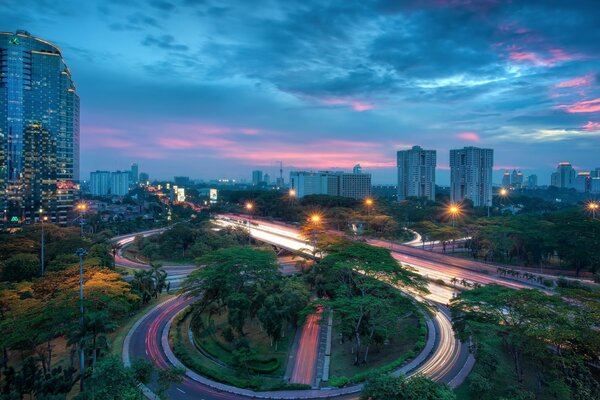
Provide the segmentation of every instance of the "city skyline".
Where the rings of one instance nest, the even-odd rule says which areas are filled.
[[[134,2],[87,2],[81,5],[66,1],[47,8],[43,2],[13,5],[0,16],[3,32],[24,29],[59,46],[72,70],[82,102],[82,176],[107,168],[106,154],[111,154],[111,164],[126,166],[135,161],[147,167],[142,170],[157,178],[168,178],[183,172],[202,179],[248,176],[247,170],[262,169],[274,176],[280,159],[288,169],[349,169],[358,162],[373,175],[374,184],[395,182],[396,151],[417,145],[438,150],[438,183],[449,184],[449,150],[471,145],[495,149],[494,182],[500,183],[504,169],[519,169],[538,176],[541,185],[550,184],[550,175],[560,161],[570,161],[579,172],[595,169],[600,132],[600,97],[597,72],[596,27],[600,12],[592,1],[569,4],[551,2],[519,4],[430,1],[417,3],[368,2],[348,7],[341,2],[315,3],[258,4],[259,16],[248,16],[245,3],[229,3],[219,8],[209,2],[152,2],[143,9]]]

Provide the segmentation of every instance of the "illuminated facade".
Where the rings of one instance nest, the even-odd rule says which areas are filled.
[[[65,225],[73,205],[74,195],[78,189],[79,173],[79,101],[70,72],[63,59],[59,48],[44,40],[32,36],[23,30],[16,33],[0,32],[0,226],[35,222],[40,216],[40,208],[52,223]]]

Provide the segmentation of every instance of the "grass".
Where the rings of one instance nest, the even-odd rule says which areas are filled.
[[[402,365],[424,347],[427,332],[423,321],[413,313],[399,320],[397,332],[389,343],[379,347],[371,346],[367,364],[354,365],[352,350],[353,344],[350,340],[340,343],[339,336],[339,328],[334,325],[332,339],[332,348],[330,372],[332,386],[338,381],[358,382],[365,379],[370,372],[377,372],[390,371]]]
[[[190,318],[189,312],[186,310],[176,318],[170,333],[170,337],[175,355],[189,368],[202,375],[219,382],[243,388],[248,388],[256,390],[293,390],[310,389],[309,385],[293,385],[284,383],[281,378],[268,377],[255,374],[250,374],[239,371],[234,368],[222,367],[209,358],[200,353],[188,339],[187,333],[189,328]]]
[[[164,265],[189,265],[194,264],[194,260],[186,258],[166,259],[162,259],[150,260],[143,256],[138,250],[134,248],[130,245],[125,246],[122,253],[124,257],[132,261],[139,262],[148,263],[153,262],[160,263]]]
[[[271,341],[256,320],[252,320],[245,327],[245,337],[248,341],[252,349],[256,351],[256,363],[251,366],[270,375],[281,376],[285,373],[286,365],[292,340],[294,336],[295,329],[288,329],[285,336],[277,344],[277,350],[271,345]],[[212,356],[229,365],[235,365],[233,354],[234,344],[226,341],[223,336],[223,332],[228,325],[227,320],[227,312],[213,317],[212,321],[209,322],[207,316],[203,315],[203,322],[204,328],[199,332],[194,332],[194,336],[196,343]]]

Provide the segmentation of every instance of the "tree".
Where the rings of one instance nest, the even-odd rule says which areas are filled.
[[[2,271],[2,280],[4,281],[17,282],[25,280],[30,280],[34,277],[40,275],[40,265],[39,258],[36,256],[31,254],[21,253],[22,254],[17,254],[9,258],[4,264]]]
[[[360,243],[334,246],[330,249],[329,255],[317,265],[313,274],[313,281],[319,282],[317,290],[320,295],[328,299],[320,303],[335,310],[334,315],[339,322],[342,335],[353,342],[353,352],[354,364],[368,362],[369,347],[376,337],[387,339],[391,337],[400,315],[409,307],[408,302],[394,287],[408,288],[420,291],[427,291],[424,279],[412,271],[400,265],[391,255],[389,250]]]
[[[166,399],[165,394],[166,392],[172,384],[177,384],[183,382],[183,378],[185,374],[185,369],[176,367],[171,367],[166,369],[161,369],[158,371],[157,386],[157,393],[161,399]]]
[[[420,375],[408,378],[402,376],[398,377],[383,374],[372,378],[366,383],[360,397],[361,400],[455,400],[456,397],[451,388],[444,384],[437,383],[426,377]]]

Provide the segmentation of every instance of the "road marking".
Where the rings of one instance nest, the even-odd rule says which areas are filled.
[[[176,388],[176,389],[185,394],[186,392],[179,388]]]

